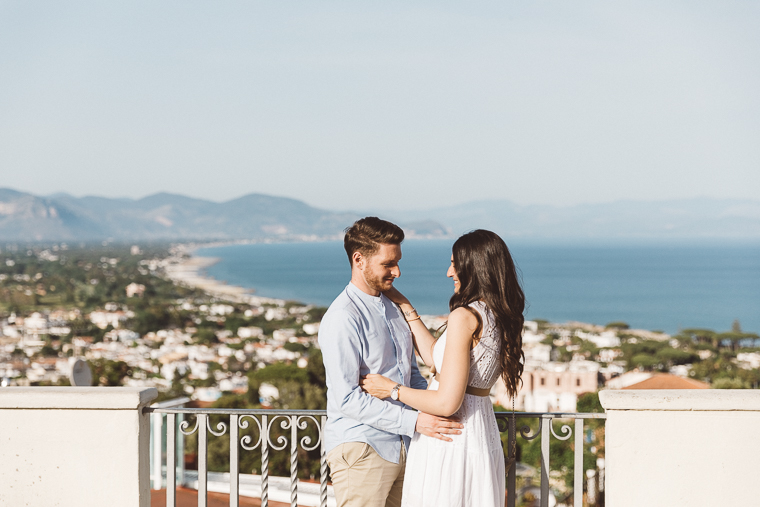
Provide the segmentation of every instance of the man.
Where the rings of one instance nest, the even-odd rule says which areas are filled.
[[[323,355],[327,382],[327,420],[324,437],[328,463],[338,507],[394,507],[400,505],[407,447],[414,432],[446,440],[446,434],[458,433],[462,425],[453,420],[416,412],[399,401],[377,399],[362,391],[359,385],[360,376],[370,373],[379,373],[403,385],[426,390],[427,383],[417,368],[410,329],[401,310],[381,293],[391,288],[395,279],[400,276],[401,243],[405,235],[397,225],[374,217],[367,217],[359,220],[346,230],[344,245],[351,264],[351,282],[331,305],[321,321],[319,340]]]

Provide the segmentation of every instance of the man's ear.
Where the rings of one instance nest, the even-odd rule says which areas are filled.
[[[352,256],[352,259],[355,266],[359,268],[363,268],[364,258],[360,251],[355,251]]]

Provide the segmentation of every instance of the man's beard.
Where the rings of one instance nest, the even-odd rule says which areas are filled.
[[[394,279],[386,280],[378,276],[374,273],[369,270],[365,270],[363,274],[365,282],[371,289],[381,292],[387,291],[392,288],[393,280]]]

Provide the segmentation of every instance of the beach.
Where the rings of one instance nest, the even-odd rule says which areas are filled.
[[[195,250],[201,247],[216,246],[222,246],[227,244],[199,245],[189,244],[176,246],[174,254],[165,261],[164,270],[168,278],[178,284],[199,289],[215,297],[235,302],[254,305],[269,304],[280,306],[284,305],[285,301],[281,299],[263,297],[254,295],[255,289],[246,288],[241,286],[229,284],[225,281],[218,280],[205,274],[205,269],[219,262],[220,258],[199,256],[194,255]]]

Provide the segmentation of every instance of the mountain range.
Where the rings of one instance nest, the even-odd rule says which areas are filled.
[[[627,239],[760,239],[760,201],[705,198],[654,202],[632,201],[567,206],[519,205],[506,200],[487,200],[425,210],[409,211],[334,211],[316,208],[296,199],[259,194],[251,194],[221,203],[174,194],[160,193],[140,199],[94,197],[76,197],[66,194],[39,196],[5,188],[0,190],[0,241],[118,241],[185,240],[189,241],[338,238],[344,229],[359,217],[374,213],[395,221],[412,237],[442,237],[456,235],[474,228],[492,229],[507,238],[584,240]]]
[[[109,198],[88,196],[79,198],[66,194],[38,196],[9,189],[0,189],[0,241],[100,241],[191,240],[195,241],[218,240],[308,239],[338,237],[346,227],[362,215],[356,213],[331,211],[315,208],[295,199],[258,194],[252,194],[220,203],[168,193],[159,193],[140,199]],[[444,235],[448,232],[441,225],[424,221],[403,224],[406,230],[423,235]]]
[[[662,201],[623,201],[565,206],[533,205],[518,205],[506,200],[486,200],[404,214],[404,220],[418,220],[429,217],[445,225],[457,235],[475,228],[491,229],[508,238],[548,240],[681,240],[719,239],[752,240],[760,239],[760,201],[727,199],[694,198]]]

